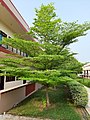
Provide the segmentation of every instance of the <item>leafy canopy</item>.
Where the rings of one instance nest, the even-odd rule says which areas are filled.
[[[52,3],[51,3],[47,5],[43,5],[43,3],[39,9],[35,9],[36,14],[36,18],[35,18],[33,23],[33,27],[30,27],[30,32],[29,34],[31,35],[35,38],[41,43],[45,43],[46,42],[56,45],[60,45],[62,48],[69,45],[70,44],[77,41],[77,37],[86,35],[85,31],[86,31],[90,29],[90,22],[86,22],[82,24],[78,24],[77,21],[73,22],[65,22],[61,21],[61,19],[57,17],[56,12],[55,14],[55,9]]]
[[[87,22],[83,24],[79,24],[76,22],[72,22],[70,23],[66,22],[62,22],[60,18],[58,18],[55,12],[55,9],[52,3],[51,3],[47,5],[43,5],[43,3],[39,9],[35,9],[36,14],[36,18],[34,20],[33,27],[30,28],[30,30],[29,34],[33,36],[34,38],[38,39],[39,43],[38,42],[26,41],[21,39],[15,38],[11,39],[13,38],[4,39],[3,42],[4,44],[9,45],[24,52],[28,54],[29,57],[27,58],[17,58],[13,59],[8,58],[4,60],[1,60],[1,64],[5,65],[5,68],[2,68],[6,71],[10,70],[9,71],[9,73],[11,72],[10,69],[11,68],[15,70],[13,74],[16,72],[16,76],[19,76],[20,78],[20,74],[24,80],[24,77],[31,78],[31,77],[25,75],[27,74],[29,70],[31,75],[32,72],[30,71],[35,71],[34,73],[39,71],[40,72],[44,73],[41,71],[47,71],[50,73],[49,71],[56,70],[60,72],[66,70],[67,72],[67,73],[71,71],[71,75],[72,74],[72,70],[75,74],[82,70],[81,68],[82,64],[76,60],[73,56],[74,54],[70,52],[70,50],[66,47],[70,44],[77,41],[76,40],[77,37],[85,35],[85,32],[90,29],[90,23],[88,22]],[[70,78],[70,75],[64,74],[66,78],[66,76],[69,76]],[[43,80],[46,79],[44,74]],[[37,73],[37,78],[38,78],[40,77],[38,75]],[[33,82],[34,80],[34,75],[33,77]],[[45,83],[48,83],[48,79],[47,82]],[[39,79],[38,79],[38,83],[39,81]],[[52,85],[52,80],[51,83]]]
[[[42,4],[40,8],[39,9],[35,9],[36,14],[36,18],[34,20],[33,27],[30,28],[30,32],[29,33],[30,35],[38,40],[38,42],[36,42],[28,41],[16,38],[11,39],[13,38],[4,39],[3,42],[5,44],[13,47],[14,48],[18,49],[28,54],[28,57],[12,56],[8,58],[2,59],[0,59],[0,69],[2,72],[0,75],[8,75],[17,76],[19,79],[24,80],[28,80],[41,83],[42,84],[46,86],[47,90],[46,94],[47,98],[47,106],[49,106],[48,87],[53,85],[54,86],[62,82],[69,81],[70,80],[76,79],[78,71],[79,72],[81,72],[82,68],[82,64],[75,59],[73,55],[75,53],[71,53],[68,47],[71,43],[76,42],[78,37],[86,35],[86,31],[90,29],[90,23],[88,22],[81,24],[76,23],[78,22],[69,22],[71,23],[66,22],[62,22],[61,19],[56,16],[55,9],[52,3],[51,3],[47,5]],[[2,71],[6,71],[6,73],[4,72]]]

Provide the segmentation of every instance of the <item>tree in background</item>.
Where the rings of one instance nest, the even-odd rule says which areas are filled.
[[[28,54],[28,56],[26,59],[25,57],[23,58],[18,56],[14,56],[14,59],[12,58],[13,56],[10,58],[0,59],[0,64],[2,64],[2,66],[0,68],[2,71],[6,71],[6,75],[10,75],[17,76],[19,79],[24,80],[28,80],[41,83],[42,84],[46,87],[46,104],[48,108],[50,104],[49,102],[48,89],[51,86],[56,86],[56,85],[61,83],[62,82],[70,81],[76,78],[78,72],[80,72],[82,64],[79,62],[73,57],[74,53],[71,53],[68,47],[70,44],[77,41],[76,39],[77,37],[85,35],[85,31],[89,30],[90,28],[90,23],[78,24],[77,23],[77,22],[68,23],[66,22],[62,22],[61,19],[57,18],[56,16],[55,9],[52,3],[47,5],[41,5],[40,9],[35,9],[36,13],[36,17],[34,20],[33,27],[30,28],[30,30],[29,34],[31,35],[39,41],[39,44],[38,42],[34,42],[22,40],[17,38],[13,38],[4,39],[3,43],[7,45],[9,45],[22,51]]]

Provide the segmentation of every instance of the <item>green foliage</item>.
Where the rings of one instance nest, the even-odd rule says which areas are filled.
[[[67,83],[70,91],[71,95],[73,101],[76,106],[81,106],[85,107],[87,105],[88,101],[88,95],[86,90],[83,85],[75,81],[71,82],[69,82]]]
[[[42,43],[45,42],[49,42],[47,41],[51,42],[52,40],[52,43],[56,41],[57,37],[60,24],[61,20],[60,19],[56,17],[56,13],[54,11],[55,9],[52,3],[50,4],[49,4],[45,6],[46,5],[41,5],[40,9],[35,9],[36,14],[36,18],[34,20],[34,24],[33,22],[34,27],[30,27],[30,32],[31,36],[32,36],[37,39],[40,40],[38,41]]]
[[[51,56],[49,55],[41,55],[43,56],[35,57],[21,58],[17,58],[13,60],[13,58],[1,59],[0,62],[3,66],[0,67],[0,68],[2,71],[6,71],[6,76],[9,73],[14,76],[20,77],[20,79],[25,80],[35,81],[41,83],[45,85],[47,84],[51,86],[52,85],[56,85],[61,82],[64,82],[69,80],[73,80],[73,75],[77,73],[76,72],[74,73],[75,72],[70,70],[58,69],[58,66],[60,69],[61,64],[63,64],[64,58],[63,56],[57,55],[56,56],[52,55]]]
[[[84,36],[85,35],[85,31],[89,30],[90,28],[90,22],[86,22],[83,24],[78,24],[76,20],[76,22],[69,22],[71,23],[66,22],[62,22],[61,19],[57,18],[57,16],[55,12],[55,9],[52,3],[51,3],[47,5],[41,5],[41,7],[40,8],[35,10],[36,14],[36,18],[35,18],[33,23],[33,27],[30,27],[30,32],[29,34],[35,38],[39,40],[38,41],[42,43],[47,42],[55,45],[59,45],[63,48],[74,42],[78,41],[77,40],[76,38],[80,36]]]
[[[57,42],[57,44],[62,45],[64,47],[69,45],[74,42],[77,42],[78,39],[75,38],[86,35],[85,31],[89,30],[90,28],[90,22],[86,22],[82,24],[78,24],[77,21],[75,22],[69,22],[71,23],[64,22],[60,24],[60,28],[59,39]]]
[[[88,87],[90,87],[90,79],[86,78],[80,78],[78,79],[77,80],[77,81]]]
[[[30,32],[28,33],[33,37],[38,39],[39,43],[37,42],[28,41],[17,38],[13,38],[4,39],[2,43],[13,47],[14,48],[21,50],[23,52],[28,54],[28,56],[27,58],[23,58],[18,56],[11,56],[11,58],[0,59],[0,64],[1,64],[0,68],[3,72],[2,74],[7,76],[8,75],[16,76],[20,79],[24,80],[28,80],[41,83],[42,84],[47,86],[45,87],[53,86],[59,84],[61,83],[59,82],[64,82],[70,80],[76,79],[76,76],[78,72],[82,72],[81,71],[82,64],[80,63],[73,57],[74,53],[71,53],[67,46],[72,43],[75,42],[77,37],[85,35],[85,31],[89,30],[90,28],[90,23],[78,24],[77,22],[65,23],[67,22],[62,22],[61,19],[57,18],[53,4],[51,3],[52,4],[45,5],[41,5],[40,9],[35,9],[36,14],[36,18],[34,20],[33,27],[30,28]],[[5,72],[6,70],[6,74]]]
[[[22,39],[16,38],[4,38],[3,40],[3,44],[11,46],[14,48],[18,49],[25,53],[26,53],[31,57],[38,56],[38,55],[43,53],[43,52],[40,46],[42,46],[37,42],[31,41],[27,41]]]
[[[40,70],[48,70],[57,69],[57,67],[61,64],[62,64],[65,59],[64,56],[60,55],[39,55],[41,56],[31,58],[32,65],[35,69]],[[30,60],[30,58],[28,59],[27,57],[26,61],[29,60]]]
[[[45,119],[58,120],[81,120],[81,116],[77,113],[75,108],[72,105],[68,104],[66,94],[67,91],[62,87],[59,88],[61,89],[53,90],[49,89],[49,93],[51,104],[50,108],[48,109],[45,108],[46,101],[45,100],[45,90],[43,89],[38,91],[34,94],[29,97],[22,102],[16,107],[12,109],[7,113],[11,114],[25,116],[34,117],[38,119],[39,118]]]
[[[69,70],[76,71],[76,74],[80,73],[81,71],[82,73],[82,68],[83,64],[79,62],[79,61],[72,56],[69,56],[65,62],[65,64],[63,64],[62,68],[65,69]]]

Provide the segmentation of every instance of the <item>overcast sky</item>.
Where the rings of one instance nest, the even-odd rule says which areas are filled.
[[[42,3],[46,5],[47,4],[51,2],[53,2],[56,9],[56,13],[58,17],[62,19],[62,21],[65,21],[70,22],[78,20],[80,22],[78,23],[83,23],[85,21],[90,21],[90,0],[12,0],[12,1],[21,14],[28,24],[30,26],[32,26],[33,20],[34,17],[35,19],[35,13],[34,9],[40,7]],[[78,53],[76,57],[79,61],[84,62],[90,62],[90,31],[88,31],[86,36],[80,38],[78,42],[71,45],[71,47],[70,45],[71,51],[76,52]]]

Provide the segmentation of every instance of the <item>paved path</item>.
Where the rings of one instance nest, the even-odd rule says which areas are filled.
[[[44,120],[42,119],[36,118],[25,117],[19,116],[15,116],[7,114],[5,115],[0,115],[0,120]],[[45,120],[51,120],[49,119],[44,119]]]
[[[89,88],[85,86],[84,87],[86,88],[88,95],[88,103],[86,107],[87,112],[90,114],[90,88]]]

